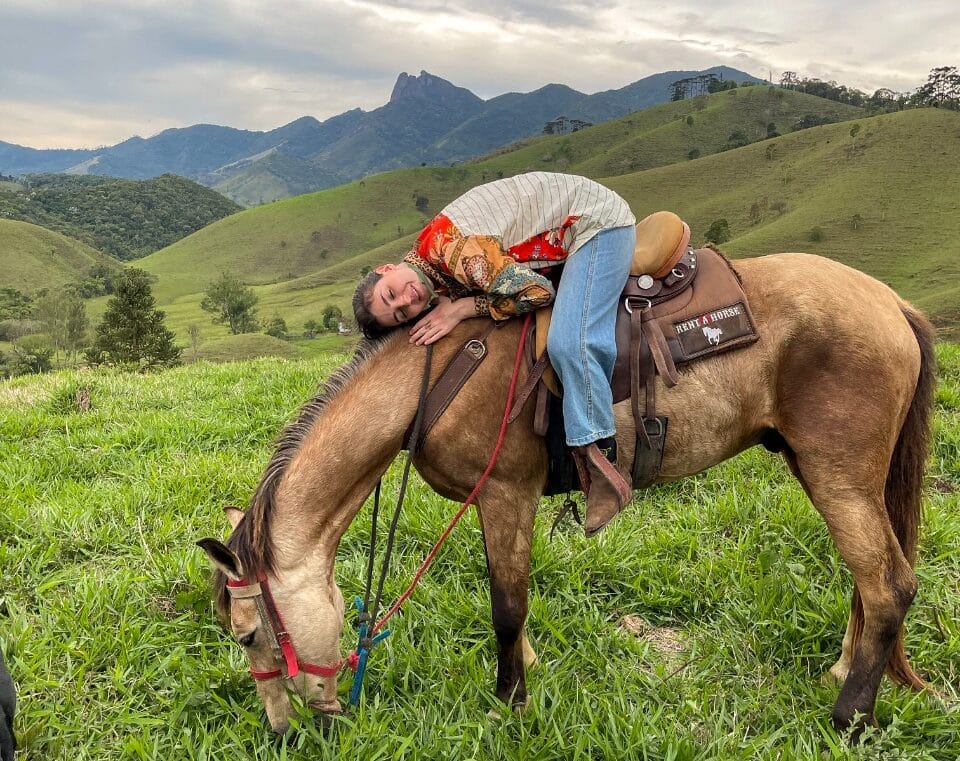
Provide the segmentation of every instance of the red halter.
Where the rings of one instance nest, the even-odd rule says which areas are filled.
[[[265,672],[250,667],[249,672],[256,681],[263,681],[281,677],[294,678],[302,671],[319,677],[335,677],[344,666],[356,670],[356,652],[332,665],[320,665],[301,662],[297,656],[292,641],[271,593],[265,576],[261,572],[256,583],[227,579],[226,586],[232,599],[253,599],[258,609],[262,623],[269,629],[273,638],[272,647],[283,667]]]

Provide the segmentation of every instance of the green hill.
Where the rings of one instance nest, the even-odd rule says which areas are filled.
[[[229,271],[249,283],[263,285],[302,277],[373,249],[414,234],[442,206],[468,188],[493,176],[479,168],[418,168],[387,173],[314,194],[297,197],[234,214],[136,263],[159,277],[155,292],[160,299],[170,300],[202,290],[221,271]]]
[[[216,220],[238,211],[238,205],[215,192],[181,177],[170,175],[139,181],[89,175],[83,176],[46,174],[29,176],[20,184],[6,183],[0,187],[0,217],[34,223],[83,241],[120,260],[136,259],[166,246]]]
[[[784,131],[798,120],[827,121],[860,114],[861,110],[801,93],[762,87],[751,87],[655,107],[571,135],[540,139],[528,147],[458,167],[408,169],[381,174],[332,189],[251,209],[220,221],[137,263],[160,277],[159,292],[171,299],[199,290],[220,270],[229,270],[252,284],[266,284],[315,274],[382,246],[389,259],[437,211],[465,190],[477,184],[528,170],[574,171],[596,177],[622,173],[617,171],[596,171],[588,165],[637,163],[637,145],[648,144],[660,146],[644,159],[650,167],[686,158],[692,134],[704,153],[721,150],[738,124],[754,138],[773,120]],[[696,113],[693,133],[685,121],[689,113]],[[356,260],[356,272],[371,257]]]
[[[115,261],[84,243],[36,225],[24,222],[0,219],[0,286],[11,287],[28,293],[41,288],[57,286],[78,281],[86,276],[93,266],[118,267]]]
[[[510,174],[536,170],[568,172],[594,177],[607,177],[690,160],[765,139],[772,130],[780,134],[794,132],[800,124],[808,126],[852,119],[865,115],[862,109],[802,93],[772,87],[751,86],[674,102],[642,110],[628,116],[568,135],[542,138],[513,151],[499,154],[478,164]]]
[[[934,109],[919,109],[807,130],[718,155],[606,180],[608,184],[629,200],[638,217],[661,208],[675,209],[690,223],[695,237],[701,239],[713,220],[727,218],[733,237],[723,248],[734,257],[755,256],[776,251],[804,251],[824,255],[867,272],[884,281],[925,310],[955,338],[960,331],[960,193],[960,113]]]
[[[653,108],[620,120],[566,136],[551,138],[462,167],[411,169],[377,175],[345,186],[241,212],[216,223],[137,263],[159,277],[155,291],[176,325],[207,317],[198,309],[203,289],[220,271],[230,271],[258,287],[262,313],[278,311],[294,327],[330,302],[348,311],[351,289],[362,267],[399,257],[425,220],[468,187],[525,169],[569,170],[597,177],[626,197],[639,217],[660,208],[674,209],[688,220],[699,243],[713,220],[728,219],[733,238],[724,246],[733,256],[751,256],[783,250],[811,251],[842,261],[881,278],[929,312],[948,334],[957,337],[960,318],[960,186],[960,114],[936,109],[912,110],[800,130],[731,150],[721,150],[737,123],[741,132],[770,120],[780,129],[792,119],[830,119],[854,111],[840,104],[806,95],[752,87]],[[592,171],[643,160],[654,163],[689,151],[689,129],[699,129],[698,144],[714,154],[623,174],[602,175]],[[567,155],[566,166],[548,157]]]

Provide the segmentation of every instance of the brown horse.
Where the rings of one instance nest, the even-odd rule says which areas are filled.
[[[782,453],[824,521],[855,580],[852,608],[840,658],[830,672],[844,683],[832,714],[836,727],[849,727],[858,711],[870,721],[883,672],[917,690],[925,686],[909,665],[903,648],[902,623],[918,586],[914,572],[922,482],[935,380],[932,335],[928,322],[884,284],[838,263],[806,254],[782,254],[734,262],[751,304],[761,339],[751,346],[689,365],[673,389],[657,384],[658,412],[671,420],[660,480],[692,475],[759,443]],[[246,514],[228,509],[234,531],[226,545],[210,538],[200,542],[216,567],[214,584],[219,609],[249,657],[271,726],[283,732],[291,710],[285,687],[290,684],[318,711],[339,711],[334,669],[339,662],[344,603],[334,577],[338,544],[359,509],[400,448],[402,436],[414,417],[424,355],[400,333],[361,347],[356,357],[330,379],[323,393],[303,407],[298,419],[286,428]],[[496,695],[504,701],[522,705],[526,698],[524,667],[534,656],[524,636],[534,515],[547,468],[544,442],[533,431],[531,404],[509,428],[499,460],[479,495],[478,508],[487,553],[498,660]],[[445,498],[463,500],[477,481],[494,446],[520,328],[516,322],[494,332],[488,341],[490,354],[432,430],[414,462],[424,479]],[[635,445],[629,401],[616,408],[619,450],[629,463]],[[478,326],[467,323],[436,347],[434,368],[441,367]],[[296,651],[285,667],[274,634],[280,617]]]

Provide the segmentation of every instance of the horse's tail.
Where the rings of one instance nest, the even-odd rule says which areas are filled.
[[[936,379],[936,359],[934,347],[934,331],[928,320],[920,313],[904,305],[902,311],[916,338],[921,354],[920,369],[912,400],[894,448],[885,485],[885,504],[890,523],[906,558],[912,567],[916,561],[918,532],[921,519],[921,499],[925,467],[929,445]],[[925,689],[926,685],[909,664],[904,647],[902,626],[887,666],[887,673],[893,680],[917,690]],[[855,586],[853,600],[853,625],[854,643],[858,640],[863,628],[863,608],[859,593]]]

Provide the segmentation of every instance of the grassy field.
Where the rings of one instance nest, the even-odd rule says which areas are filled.
[[[919,565],[920,592],[907,620],[907,644],[915,664],[943,696],[916,695],[884,683],[876,712],[883,728],[865,745],[849,751],[827,721],[838,688],[820,679],[838,655],[847,615],[850,580],[821,521],[779,459],[756,449],[694,478],[649,490],[598,540],[586,541],[573,526],[547,541],[556,503],[543,501],[534,542],[529,632],[542,661],[529,675],[530,704],[524,714],[492,718],[495,653],[480,532],[474,516],[463,521],[373,659],[362,704],[325,738],[309,716],[283,741],[270,735],[239,648],[216,623],[209,602],[209,565],[194,540],[227,533],[221,506],[246,503],[269,456],[275,434],[346,355],[291,361],[275,359],[218,365],[201,363],[146,377],[102,371],[14,379],[0,387],[0,638],[20,691],[19,733],[24,761],[59,759],[735,759],[957,759],[960,755],[960,493],[960,346],[940,345],[942,370]],[[416,482],[400,527],[398,556],[386,595],[397,596],[455,507]],[[341,545],[338,580],[349,600],[360,591],[369,510],[363,510]],[[90,389],[91,410],[79,413],[72,402],[78,387]],[[398,489],[399,461],[384,482],[388,499]]]
[[[105,265],[111,268],[119,266],[116,261],[88,245],[72,238],[33,224],[0,218],[0,286],[15,287],[29,293],[41,288],[52,288],[77,281],[86,276],[89,270],[96,265]]]

